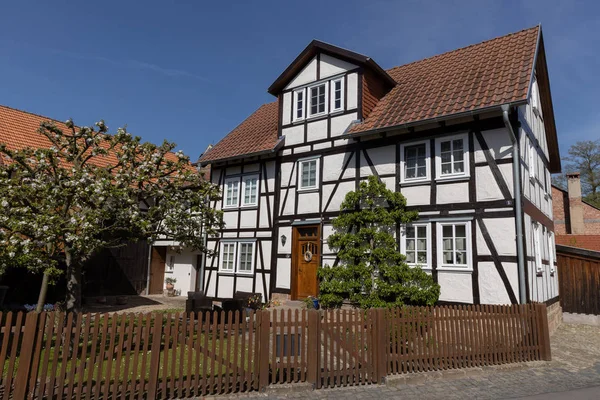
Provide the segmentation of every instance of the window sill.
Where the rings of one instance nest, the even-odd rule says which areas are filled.
[[[426,179],[416,180],[402,181],[401,179],[400,184],[400,185],[404,187],[412,186],[416,186],[427,185],[431,184],[431,179],[429,178]]]
[[[312,193],[319,192],[319,187],[315,187],[317,188],[312,188],[300,189],[300,188],[296,191],[299,193]]]
[[[253,204],[251,205],[244,205],[240,207],[239,208],[243,210],[251,210],[256,209],[258,208],[258,204]]]
[[[235,272],[223,271],[219,271],[218,274],[220,276],[231,276],[252,277],[254,274],[254,272]]]
[[[472,273],[473,271],[474,270],[470,267],[466,268],[466,267],[461,268],[459,267],[438,267],[437,270],[439,272],[455,272],[468,273]]]
[[[441,182],[454,182],[467,181],[470,179],[470,175],[466,174],[468,175],[440,176],[436,177],[436,181]]]

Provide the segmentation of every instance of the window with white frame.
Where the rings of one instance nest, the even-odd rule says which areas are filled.
[[[461,135],[436,139],[436,149],[437,153],[436,162],[437,178],[441,178],[443,179],[469,176],[468,145],[468,136],[464,134]]]
[[[437,224],[438,250],[438,268],[443,269],[472,270],[471,251],[471,221],[462,221],[460,222],[440,222]]]
[[[529,161],[528,159],[529,165],[529,175],[531,180],[535,180],[536,174],[537,165],[536,155],[536,151],[532,140],[529,139],[528,141]]]
[[[430,155],[428,141],[408,144],[402,144],[400,148],[401,156],[401,182],[411,182],[429,180],[429,159]]]
[[[250,175],[242,177],[242,191],[243,195],[242,200],[242,206],[256,206],[258,203],[258,184],[259,180],[258,175]]]
[[[294,110],[293,119],[294,121],[304,119],[306,114],[306,90],[307,89],[304,88],[294,91],[293,97],[294,105]]]
[[[222,241],[221,243],[220,258],[219,271],[227,273],[250,274],[254,272],[254,267],[255,241]]]
[[[220,257],[221,255],[220,271],[225,272],[235,272],[235,260],[236,248],[237,242],[221,242],[221,252]]]
[[[174,271],[175,257],[174,255],[170,255],[167,263],[166,266],[165,272],[169,273],[173,273]]]
[[[429,223],[416,223],[405,226],[401,242],[401,251],[406,257],[406,263],[411,266],[419,266],[424,269],[428,269],[431,268],[431,247],[430,243],[431,239]]]
[[[330,108],[332,112],[340,111],[343,110],[343,103],[344,89],[343,87],[344,83],[342,78],[331,81],[331,106]]]
[[[312,159],[299,160],[299,190],[305,190],[314,189],[318,188],[318,178],[319,158],[310,158]]]
[[[554,265],[556,258],[556,252],[555,254],[556,249],[554,239],[554,233],[550,231],[548,231],[548,235],[547,235],[549,250],[549,255],[550,273],[554,275],[555,269],[555,265]]]
[[[224,207],[239,207],[239,198],[240,178],[231,178],[225,180],[225,198]]]
[[[240,273],[253,273],[254,248],[254,242],[250,242],[246,243],[242,242],[239,245],[239,250],[237,272]]]
[[[543,270],[542,263],[542,254],[540,234],[541,231],[540,224],[535,221],[532,225],[532,238],[533,246],[535,261],[536,273],[541,274]]]
[[[308,116],[310,117],[327,113],[327,82],[326,82],[308,88],[309,112]]]

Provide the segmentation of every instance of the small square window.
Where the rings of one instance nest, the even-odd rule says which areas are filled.
[[[225,190],[224,207],[239,207],[239,200],[240,178],[231,178],[225,180]]]
[[[401,150],[401,182],[409,182],[429,180],[429,142],[421,142],[419,143],[405,145],[401,145],[400,152]]]
[[[319,159],[313,158],[314,159],[302,160],[299,161],[299,190],[303,190],[314,189],[318,188],[318,178]]]
[[[436,143],[437,143],[436,149],[438,154],[436,160],[437,178],[469,177],[468,146],[468,138],[466,134],[454,137],[437,139]]]
[[[258,181],[259,183],[258,175],[251,175],[242,177],[242,191],[243,195],[242,200],[242,206],[256,206],[258,203]]]

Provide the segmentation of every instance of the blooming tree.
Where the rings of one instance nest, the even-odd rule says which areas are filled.
[[[219,199],[220,193],[216,186],[204,180],[190,164],[189,158],[180,152],[171,153],[176,144],[165,141],[161,146],[142,142],[122,128],[112,135],[107,133],[107,128],[103,121],[96,123],[94,127],[76,127],[70,119],[64,130],[49,122],[42,123],[39,132],[52,143],[46,148],[11,150],[0,142],[0,156],[4,159],[0,171],[0,271],[9,266],[24,266],[33,271],[44,273],[44,281],[60,272],[59,265],[66,266],[67,291],[66,310],[80,311],[82,265],[100,249],[122,245],[126,240],[170,238],[185,246],[210,254],[203,241],[201,231],[211,236],[222,226],[222,213],[210,207],[212,201]]]

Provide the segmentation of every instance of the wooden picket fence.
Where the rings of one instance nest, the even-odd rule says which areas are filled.
[[[401,309],[343,310],[267,310],[245,313],[217,312],[198,315],[181,313],[131,314],[0,313],[0,396],[5,399],[46,398],[87,399],[180,398],[262,390],[269,385],[300,382],[311,382],[315,388],[380,383],[387,375],[551,359],[545,304],[507,306],[470,306],[406,307]]]

